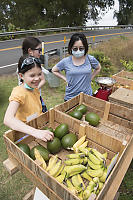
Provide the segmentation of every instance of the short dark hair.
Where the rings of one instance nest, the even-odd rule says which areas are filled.
[[[71,56],[72,54],[72,48],[75,42],[81,40],[85,49],[85,54],[83,55],[86,55],[88,51],[88,43],[86,37],[83,33],[76,33],[72,35],[69,42],[68,47],[68,52]]]
[[[24,54],[28,54],[28,50],[30,47],[33,51],[39,44],[40,46],[41,42],[38,38],[30,36],[28,37],[26,37],[23,42],[22,45],[23,56]]]

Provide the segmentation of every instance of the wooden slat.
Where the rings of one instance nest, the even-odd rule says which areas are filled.
[[[13,159],[9,158],[7,159],[3,162],[3,165],[9,173],[11,175],[16,174],[14,173],[18,172],[19,168],[18,170],[18,165],[17,164]]]
[[[110,110],[110,103],[108,102],[106,102],[105,107],[103,118],[103,120],[108,120],[108,118]]]
[[[125,106],[131,109],[133,109],[133,90],[131,90],[124,88],[120,88],[118,89],[113,93],[109,96],[109,101],[112,102],[116,103],[120,105]]]
[[[122,142],[121,142],[118,140],[114,138],[109,136],[110,135],[107,135],[103,132],[99,132],[98,129],[94,128],[96,129],[92,129],[90,126],[86,126],[86,134],[87,138],[96,143],[116,153],[120,151],[122,146]]]
[[[130,121],[133,121],[133,110],[129,108],[116,104],[114,104],[110,102],[110,113],[108,114],[111,114],[121,118],[126,119]]]
[[[130,140],[129,144],[127,146],[124,150],[122,154],[114,168],[109,176],[110,179],[106,182],[103,188],[103,190],[104,192],[99,194],[98,196],[98,200],[113,200],[118,189],[123,179],[132,160],[133,156],[133,150],[132,152],[133,146],[133,136]],[[128,167],[127,165],[128,162]]]

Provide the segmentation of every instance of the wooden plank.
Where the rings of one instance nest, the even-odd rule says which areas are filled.
[[[3,163],[3,165],[9,173],[11,175],[12,175],[19,171],[17,163],[16,163],[13,159],[10,158],[6,159]]]
[[[103,132],[99,132],[98,129],[95,128],[95,129],[90,128],[92,127],[86,126],[86,134],[87,138],[96,143],[106,148],[107,149],[116,153],[120,151],[122,146],[122,142],[121,142],[118,140],[114,138],[109,136],[110,135],[107,135]]]
[[[133,137],[132,137],[129,142],[128,144],[121,155],[117,163],[113,169],[107,180],[107,181],[104,186],[103,189],[104,192],[100,193],[97,198],[99,199],[97,200],[109,200],[107,199],[113,200],[117,191],[118,191],[120,185],[123,179],[132,160],[133,156],[133,150],[132,152],[133,146]]]
[[[109,96],[109,101],[114,102],[127,107],[131,109],[133,109],[133,91],[128,89],[122,88],[120,88],[117,90]]]
[[[82,91],[80,94],[79,104],[82,104],[83,103],[84,95]]]
[[[110,103],[108,102],[106,102],[105,107],[103,118],[103,120],[107,120],[109,115],[110,109]]]
[[[31,191],[26,194],[23,198],[23,200],[33,200],[35,191],[35,189],[34,187]]]
[[[110,102],[110,109],[109,114],[110,114],[114,115],[123,119],[125,119],[129,121],[133,121],[133,113],[132,109],[126,107],[116,104],[114,104]]]

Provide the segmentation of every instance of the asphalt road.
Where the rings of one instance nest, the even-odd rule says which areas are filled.
[[[16,39],[4,41],[0,41],[0,75],[9,74],[11,74],[15,72],[17,67],[17,63],[19,59],[19,58],[22,54],[21,46],[24,38],[20,39]],[[99,30],[91,30],[82,31],[86,36],[88,40],[88,43],[92,43],[94,39],[95,41],[96,42],[106,40],[111,38],[112,37],[117,37],[121,35],[129,35],[133,34],[133,29],[107,29],[101,30],[97,29]],[[65,46],[67,46],[70,38],[73,33],[73,32],[69,33],[61,33],[49,35],[42,36],[38,37],[41,41],[44,41],[45,45],[45,51],[51,50],[56,48],[57,49],[61,47],[64,47],[64,35],[66,38],[66,42]]]

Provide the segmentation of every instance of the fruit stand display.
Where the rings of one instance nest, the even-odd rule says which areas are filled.
[[[113,75],[112,78],[116,80],[116,84],[114,86],[114,90],[115,90],[121,87],[133,90],[133,72],[130,72],[122,70],[123,71],[118,72],[118,73]]]
[[[114,103],[109,102],[87,95],[83,94],[85,93],[80,93],[79,95],[68,101],[56,106],[55,109],[60,111],[61,112],[65,113],[65,115],[74,116],[70,118],[72,119],[76,122],[77,120],[84,123],[88,126],[90,127],[92,125],[86,120],[88,113],[90,113],[97,114],[98,118],[98,124],[94,124],[93,126],[92,133],[94,129],[95,129],[106,134],[118,139],[118,140],[125,141],[128,136],[132,135],[133,129],[133,123],[132,110]],[[79,112],[75,112],[76,108],[81,104],[85,106],[86,106],[86,113],[81,115],[76,113],[78,113]]]
[[[65,200],[93,199],[100,200],[100,199],[104,200],[113,199],[128,168],[132,159],[132,155],[133,139],[132,135],[128,135],[128,140],[125,139],[124,142],[107,134],[105,134],[92,126],[87,126],[84,122],[84,124],[79,120],[75,120],[70,116],[52,108],[51,110],[43,114],[37,118],[29,122],[30,125],[39,129],[44,129],[48,128],[53,129],[57,137],[61,142],[62,146],[55,150],[53,155],[46,150],[51,151],[52,141],[49,145],[42,141],[28,135],[21,140],[24,134],[14,131],[8,131],[4,134],[4,138],[9,158],[15,162],[20,170],[50,199]],[[22,150],[22,144],[26,144],[30,149],[30,151],[34,148],[35,161],[32,156]],[[62,133],[62,138],[59,139],[58,134],[61,125],[65,127],[65,132]],[[67,143],[69,137],[74,142],[70,148]],[[45,154],[41,155],[42,148],[45,148]],[[41,145],[41,150],[36,146]],[[51,156],[48,162],[47,156]],[[65,137],[70,134],[68,138],[63,139]],[[109,174],[109,168],[111,171]],[[75,184],[79,183],[79,185]]]

